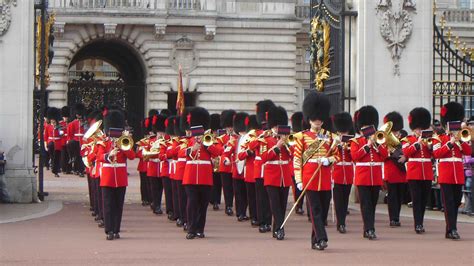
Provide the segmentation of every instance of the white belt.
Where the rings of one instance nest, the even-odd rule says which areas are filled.
[[[157,163],[160,163],[160,160],[155,158],[156,159],[149,159],[149,161]]]
[[[81,133],[80,133],[78,134],[74,134],[74,136],[80,136],[78,137],[83,136],[85,135]]]
[[[188,160],[185,158],[178,158],[177,162],[185,162]]]
[[[255,160],[261,160],[263,159],[259,156],[257,156],[256,155]]]
[[[312,158],[314,159],[310,159],[306,162],[315,163],[321,163],[321,158]]]
[[[59,140],[62,138],[56,137],[48,137],[48,140]]]
[[[339,162],[337,163],[336,164],[336,165],[341,166],[351,166],[354,164],[351,162]]]
[[[360,162],[356,163],[356,166],[381,166],[384,164],[381,162]]]
[[[462,159],[460,158],[452,157],[450,158],[445,158],[439,159],[439,162],[462,162]]]
[[[280,160],[277,160],[273,161],[267,161],[266,164],[279,165],[286,165],[290,162],[286,161]]]
[[[109,163],[104,163],[103,162],[102,167],[108,168],[106,167],[115,168],[122,167],[126,167],[126,163],[117,163],[113,164]]]
[[[205,165],[211,165],[211,162],[210,161],[202,160],[189,160],[191,161],[187,161],[187,164]]]
[[[409,157],[408,162],[431,162],[431,159],[427,158],[410,158]]]

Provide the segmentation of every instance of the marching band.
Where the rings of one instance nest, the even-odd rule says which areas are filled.
[[[403,118],[397,111],[384,115],[383,125],[379,127],[379,113],[372,105],[362,106],[352,117],[347,111],[330,116],[331,104],[328,96],[318,92],[311,92],[304,99],[302,111],[292,115],[290,128],[286,109],[268,100],[256,102],[256,115],[228,110],[212,115],[203,107],[187,107],[181,115],[172,116],[168,110],[161,111],[151,110],[142,123],[144,138],[134,143],[131,132],[126,127],[125,113],[116,107],[87,113],[80,103],[73,108],[73,121],[68,122],[69,108],[49,108],[47,117],[50,122],[45,128],[43,142],[52,161],[52,172],[58,177],[61,170],[66,173],[72,171],[81,176],[87,174],[91,212],[100,227],[104,228],[107,240],[119,239],[126,188],[128,184],[127,161],[137,158],[142,206],[149,206],[154,214],[162,215],[162,196],[165,192],[165,212],[168,218],[185,231],[187,239],[204,238],[208,205],[216,211],[220,209],[221,197],[223,191],[225,215],[235,216],[239,222],[250,221],[251,227],[258,227],[260,233],[272,232],[272,236],[279,241],[285,238],[285,225],[292,212],[303,216],[305,211],[303,197],[311,225],[311,249],[326,250],[329,238],[326,229],[329,210],[332,205],[338,232],[344,234],[347,230],[346,218],[351,190],[355,189],[363,221],[362,236],[370,240],[376,239],[375,224],[375,213],[381,189],[386,188],[390,227],[399,227],[401,207],[407,188],[413,205],[414,230],[418,235],[425,232],[423,220],[432,183],[437,178],[441,192],[446,224],[445,238],[460,239],[457,227],[458,208],[461,202],[464,179],[463,156],[471,156],[471,129],[464,121],[464,107],[454,101],[443,105],[440,113],[442,129],[431,126],[431,112],[420,106],[410,111],[408,120],[412,135],[405,135]],[[287,206],[290,187],[296,204],[287,215]]]

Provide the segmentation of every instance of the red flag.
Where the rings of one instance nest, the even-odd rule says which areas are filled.
[[[182,83],[182,70],[181,65],[179,65],[178,82],[178,89],[176,105],[177,114],[180,115],[184,112],[185,103],[184,102],[183,81]]]

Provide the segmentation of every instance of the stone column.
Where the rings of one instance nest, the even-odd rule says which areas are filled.
[[[354,2],[355,8],[358,12],[357,23],[357,40],[356,86],[357,108],[366,105],[374,105],[378,110],[381,121],[386,113],[395,110],[400,112],[405,119],[405,128],[408,128],[407,115],[412,108],[422,106],[431,111],[432,99],[432,5],[432,1],[408,1],[398,0],[386,1],[382,0],[372,1],[359,0]],[[381,33],[382,18],[384,13],[388,8],[394,13],[404,6],[412,21],[412,34],[400,44],[399,74],[394,73],[394,61],[392,57],[392,50],[387,47],[393,45],[393,41],[387,41]],[[388,23],[393,26],[392,19]],[[391,2],[391,5],[383,5]]]
[[[34,1],[12,1],[0,1],[3,9],[9,8],[11,16],[1,17],[11,21],[0,32],[0,150],[5,152],[7,162],[5,175],[0,177],[2,182],[6,187],[10,200],[14,202],[31,202],[36,200],[36,179],[32,167],[32,123],[34,72],[33,53]]]

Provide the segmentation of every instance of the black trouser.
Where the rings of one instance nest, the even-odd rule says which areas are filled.
[[[205,224],[206,222],[207,208],[209,203],[211,190],[212,186],[206,185],[185,185],[186,193],[188,199],[187,203],[188,225],[188,233],[204,233]]]
[[[307,190],[307,199],[309,203],[310,207],[310,215],[312,224],[312,228],[311,243],[314,244],[322,240],[328,241],[327,234],[325,228],[325,222],[327,218],[327,212],[328,212],[331,199],[331,191],[313,191]]]
[[[100,179],[98,178],[92,178],[91,180],[93,185],[94,201],[94,211],[98,217],[99,219],[103,220],[103,209],[102,194],[100,184]]]
[[[350,184],[334,184],[333,192],[333,196],[337,221],[337,226],[342,225],[346,225],[346,219],[350,194],[352,185]]]
[[[233,188],[232,177],[231,173],[226,173],[222,172],[221,174],[220,172],[222,183],[223,191],[224,195],[225,205],[227,207],[233,207]]]
[[[272,221],[272,216],[270,208],[270,202],[269,204],[268,194],[264,186],[264,179],[262,178],[257,178],[256,181],[255,185],[256,191],[256,205],[257,215],[258,221],[260,225],[271,225]]]
[[[153,210],[156,210],[161,209],[162,196],[163,190],[163,186],[162,179],[158,177],[149,177],[151,181],[152,187],[153,208]]]
[[[299,198],[302,192],[302,191],[297,188],[295,178],[293,174],[292,178],[293,186],[293,191],[294,201],[296,202],[298,198]],[[299,201],[297,205],[297,209],[301,209],[303,207],[304,201],[304,197],[302,197],[300,201]]]
[[[186,187],[182,185],[182,180],[177,180],[178,195],[179,205],[179,211],[181,218],[185,224],[188,220],[187,217],[187,196],[185,188]]]
[[[236,215],[237,217],[242,216],[246,216],[247,206],[248,205],[247,198],[245,183],[243,179],[233,179],[233,188],[235,196],[235,203]]]
[[[247,195],[247,199],[249,208],[249,215],[251,220],[256,221],[257,219],[257,215],[256,196],[256,192],[255,183],[245,182]]]
[[[273,217],[273,233],[277,232],[280,228],[283,223],[285,216],[288,198],[289,191],[289,187],[283,187],[265,186],[268,194],[271,210]]]
[[[51,166],[51,170],[53,174],[58,174],[60,170],[60,165],[61,151],[59,150],[55,150],[55,147],[54,142],[49,142],[48,145],[48,150],[49,156],[51,159],[52,164]]]
[[[173,200],[172,191],[171,182],[169,177],[161,177],[165,194],[166,213],[168,214],[173,213],[173,207],[172,198]]]
[[[83,173],[85,168],[84,163],[83,165],[82,159],[80,155],[80,145],[79,141],[71,140],[67,145],[69,155],[72,161],[73,165],[72,164],[73,171],[74,171],[78,173]]]
[[[440,184],[440,188],[441,192],[445,218],[446,224],[446,232],[450,232],[452,230],[457,230],[457,225],[458,207],[460,206],[462,197],[462,185],[452,184]]]
[[[102,187],[103,203],[103,207],[104,207],[103,211],[105,228],[105,233],[113,232],[114,233],[119,233],[120,231],[123,209],[124,201],[125,197],[126,187],[120,187],[116,188],[110,187]]]
[[[90,207],[93,208],[94,208],[95,196],[94,189],[94,185],[91,178],[90,174],[87,174],[88,191],[89,195],[89,199]]]
[[[146,172],[139,172],[140,178],[140,185],[141,201],[150,203],[152,200],[152,199],[149,192],[150,192],[148,181],[150,180],[147,177]]]
[[[414,221],[415,228],[418,225],[423,225],[424,216],[426,207],[431,190],[431,181],[427,180],[408,180],[409,187],[411,195]]]
[[[377,203],[379,196],[380,186],[357,186],[359,196],[361,212],[363,220],[364,226],[364,231],[375,230],[375,212]]]
[[[170,179],[172,190],[172,195],[173,213],[173,219],[182,219],[181,213],[179,205],[179,204],[178,183],[181,182],[181,181]]]
[[[219,204],[221,203],[221,199],[222,185],[221,176],[219,172],[213,172],[213,185],[211,194],[211,198],[210,203],[213,204]]]
[[[43,167],[45,167],[49,168],[50,166],[50,155],[48,151],[46,151],[47,145],[45,148],[44,143],[42,140],[41,143],[42,149],[41,147],[40,151],[43,155],[45,159],[44,158],[44,163]]]
[[[387,187],[388,193],[387,200],[387,204],[389,216],[390,221],[395,221],[399,222],[400,218],[400,214],[402,202],[404,201],[405,193],[405,188],[406,184],[404,183],[391,183],[387,182]]]
[[[61,152],[61,168],[63,173],[70,173],[72,170],[72,165],[71,165],[69,156],[67,147],[65,146],[64,146]]]

